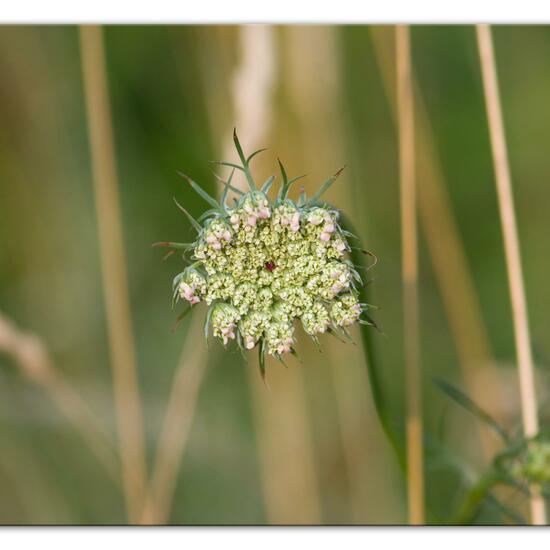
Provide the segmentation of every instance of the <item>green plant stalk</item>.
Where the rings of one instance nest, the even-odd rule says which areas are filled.
[[[452,523],[456,525],[464,525],[471,524],[482,502],[492,488],[497,484],[502,481],[502,474],[492,468],[483,476],[479,480],[469,491],[463,501],[457,515],[457,519]]]
[[[390,411],[381,385],[374,346],[373,337],[373,326],[360,325],[359,329],[361,337],[363,350],[372,392],[373,400],[379,421],[385,434],[395,453],[400,468],[402,472],[406,473],[406,460],[403,445],[395,429],[392,425],[390,418]],[[361,268],[367,268],[364,253],[355,247],[351,248],[351,258],[354,265]],[[358,235],[349,219],[341,213],[340,224],[344,230],[355,235]],[[362,303],[370,303],[366,285],[362,285],[358,292]]]

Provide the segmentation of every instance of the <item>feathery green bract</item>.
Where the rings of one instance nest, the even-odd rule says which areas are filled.
[[[246,160],[246,165],[248,166],[251,160],[258,154],[267,150],[267,148],[261,148],[252,153]]]
[[[158,248],[163,247],[177,249],[183,249],[185,250],[193,246],[193,243],[186,243],[166,242],[158,242],[151,245],[154,248]]]
[[[483,422],[503,439],[505,443],[510,443],[510,437],[507,433],[488,413],[484,411],[469,397],[463,392],[454,386],[440,379],[435,378],[434,381],[437,386],[448,396]]]
[[[265,344],[263,340],[258,347],[259,357],[258,356],[259,363],[259,367],[262,379],[263,379],[265,383],[265,374],[266,370],[265,365]]]
[[[245,172],[244,168],[241,166],[234,163],[229,162],[225,161],[219,161],[213,160],[208,162],[212,163],[210,164],[215,164],[229,167]]]
[[[183,178],[187,180],[194,190],[207,202],[216,209],[222,211],[220,204],[197,184],[197,183],[193,181],[190,177],[183,173],[178,171],[178,175]]]
[[[225,207],[228,193],[230,189],[231,190],[236,193],[242,196],[245,193],[231,185],[231,183],[235,172],[235,168],[231,172],[227,181],[224,180],[216,174],[214,173],[215,177],[224,185],[224,189],[222,193],[221,202],[222,206]]]
[[[334,182],[345,168],[344,166],[322,184],[316,193],[310,199],[308,204],[312,205],[316,204],[319,199],[328,189]]]
[[[279,166],[281,174],[282,180],[282,184],[279,191],[277,198],[278,202],[283,202],[287,197],[289,191],[292,184],[301,179],[305,177],[305,175],[297,176],[289,180],[284,167],[280,159],[277,159]]]
[[[176,204],[181,211],[185,214],[190,221],[194,228],[200,233],[202,229],[200,225],[183,206],[179,203],[175,197],[173,199]]]
[[[257,187],[248,166],[248,162],[257,154],[263,150],[261,149],[256,151],[247,159],[244,154],[235,129],[234,128],[233,139],[237,152],[242,164],[242,170],[244,171],[249,187],[251,191],[256,191]]]
[[[273,184],[275,180],[275,176],[270,176],[264,183],[261,188],[262,193],[267,194]]]

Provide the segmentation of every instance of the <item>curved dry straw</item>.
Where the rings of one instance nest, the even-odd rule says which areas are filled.
[[[535,436],[538,432],[537,403],[534,382],[534,369],[530,341],[530,335],[518,235],[507,150],[503,123],[491,29],[488,25],[477,25],[476,30],[492,151],[497,193],[503,237],[508,277],[510,298],[512,307],[514,332],[518,368],[524,436],[529,437]],[[544,501],[540,495],[534,495],[531,499],[531,518],[533,524],[545,524],[546,520]]]
[[[143,507],[146,473],[141,410],[138,386],[136,361],[131,322],[131,317],[119,203],[112,127],[102,33],[101,27],[84,25],[80,30],[81,53],[88,128],[99,234],[105,303],[117,415],[123,483],[129,520],[133,522],[138,521]]]
[[[26,377],[44,389],[52,401],[80,435],[91,451],[105,468],[107,472],[114,480],[118,480],[118,459],[112,442],[99,423],[79,393],[73,388],[54,364],[48,351],[42,340],[35,335],[26,333],[17,328],[8,318],[0,314],[0,351],[12,357]]]

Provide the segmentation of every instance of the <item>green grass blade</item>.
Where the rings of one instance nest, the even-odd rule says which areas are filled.
[[[471,413],[484,423],[503,439],[505,443],[510,443],[510,438],[506,431],[486,412],[479,407],[474,401],[463,392],[454,386],[443,380],[437,378],[433,380],[437,386],[448,396],[465,409]]]
[[[406,470],[406,459],[403,444],[390,418],[390,412],[389,405],[382,389],[380,378],[378,360],[375,353],[373,338],[374,331],[372,327],[361,325],[359,327],[365,360],[369,377],[373,400],[378,417],[385,434],[394,450],[400,467],[404,473]],[[356,267],[364,267],[365,255],[361,252],[357,250],[351,250],[351,257],[352,261]],[[352,233],[357,234],[348,218],[342,214],[340,223],[343,229]],[[368,295],[368,287],[362,286],[358,290],[360,302],[369,303],[370,299]]]

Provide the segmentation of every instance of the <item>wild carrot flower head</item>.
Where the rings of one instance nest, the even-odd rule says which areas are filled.
[[[191,244],[157,243],[175,249],[183,249],[191,264],[174,279],[174,301],[183,300],[192,306],[204,302],[208,308],[206,330],[226,345],[233,341],[243,350],[259,349],[263,376],[265,353],[280,359],[285,353],[295,353],[296,338],[295,329],[298,322],[308,335],[316,341],[319,335],[327,332],[347,336],[346,328],[357,322],[372,324],[362,318],[368,304],[360,303],[357,287],[362,280],[348,256],[350,234],[341,227],[339,212],[319,200],[323,193],[336,179],[341,170],[327,180],[310,199],[302,192],[297,202],[288,197],[289,188],[298,178],[289,180],[279,160],[282,182],[275,200],[267,195],[274,182],[273,175],[258,189],[249,169],[250,161],[260,150],[246,158],[235,133],[234,140],[242,165],[219,162],[233,168],[230,178],[223,182],[224,190],[220,203],[211,197],[195,182],[182,174],[196,191],[213,207],[202,216],[200,223],[190,218],[199,236]],[[235,170],[243,171],[250,190],[244,193],[230,184]],[[226,203],[230,189],[239,197],[231,206]]]

